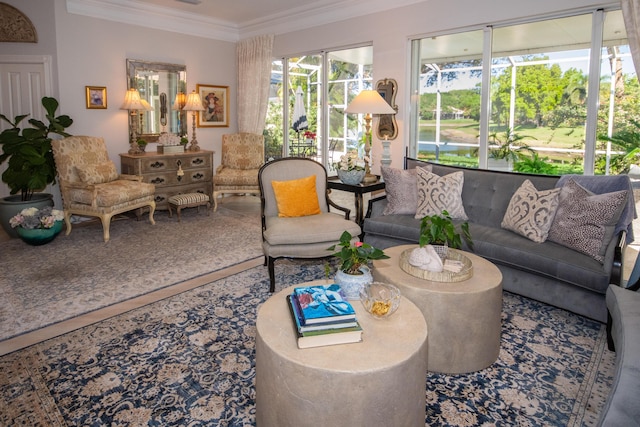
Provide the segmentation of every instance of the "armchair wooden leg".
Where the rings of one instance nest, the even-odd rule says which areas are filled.
[[[270,293],[273,293],[275,290],[275,276],[274,265],[275,261],[273,257],[268,257],[268,267],[270,283]]]
[[[149,220],[152,225],[155,225],[154,215],[156,204],[155,206],[155,202],[153,202],[153,203],[149,205]]]
[[[64,221],[65,219],[66,230],[65,235],[69,235],[71,233],[72,225],[70,220],[72,215],[71,212],[67,211],[64,211]]]
[[[109,241],[110,237],[110,229],[111,217],[110,215],[100,216],[103,228],[103,238],[105,243]]]

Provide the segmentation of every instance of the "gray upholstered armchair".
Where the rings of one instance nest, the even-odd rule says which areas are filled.
[[[109,158],[104,140],[98,137],[82,136],[74,136],[52,142],[52,148],[57,170],[62,196],[67,236],[71,231],[70,219],[73,214],[100,218],[103,226],[103,238],[106,243],[110,239],[109,229],[112,216],[143,207],[149,207],[149,221],[155,225],[153,216],[155,208],[154,194],[155,188],[154,184],[143,183],[141,176],[118,174],[115,165]]]
[[[274,261],[281,258],[316,259],[326,258],[333,254],[327,248],[338,243],[344,231],[348,231],[356,242],[362,231],[355,222],[349,220],[349,209],[338,206],[329,199],[327,189],[327,173],[325,167],[313,160],[302,158],[284,158],[266,163],[259,171],[259,183],[261,194],[262,235],[263,241],[262,245],[270,280],[270,293],[275,291]],[[329,206],[344,212],[344,216],[329,211]]]
[[[262,135],[247,133],[240,133],[236,134],[224,134],[222,138],[222,151],[221,164],[217,169],[213,178],[214,188],[213,194],[214,210],[217,210],[217,199],[224,194],[259,194],[258,179],[258,171],[264,162],[264,139]]]

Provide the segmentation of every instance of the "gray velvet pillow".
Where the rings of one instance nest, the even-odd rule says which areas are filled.
[[[415,215],[417,210],[418,203],[417,190],[417,174],[416,169],[411,169],[405,170],[383,166],[381,169],[383,179],[385,183],[385,191],[387,200],[387,204],[382,215],[403,214]],[[427,165],[424,169],[431,171],[431,165]]]
[[[511,199],[501,224],[502,228],[512,231],[538,243],[542,243],[546,240],[558,206],[558,201],[560,188],[538,191],[532,183],[527,178],[514,194]]]
[[[626,203],[627,194],[625,190],[602,194],[595,194],[581,186],[573,180],[569,180],[565,185],[561,187],[557,212],[549,232],[548,240],[555,242],[591,256],[598,261],[603,262],[608,243],[612,238],[616,224]]]
[[[422,168],[417,168],[418,207],[415,218],[420,219],[428,215],[436,215],[441,214],[443,210],[447,211],[453,219],[467,220],[468,218],[464,209],[461,195],[464,181],[464,173],[461,171],[452,173],[441,177]]]

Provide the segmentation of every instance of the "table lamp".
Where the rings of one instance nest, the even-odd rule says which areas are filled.
[[[130,154],[139,154],[141,151],[137,143],[137,125],[138,111],[147,109],[143,102],[137,89],[131,88],[126,92],[124,101],[120,109],[128,110],[130,114],[130,148],[128,152]]]
[[[382,97],[376,90],[363,90],[354,98],[344,111],[350,114],[365,114],[364,118],[365,122],[366,140],[364,149],[365,151],[365,168],[366,174],[363,182],[373,182],[377,180],[376,176],[371,174],[369,162],[371,146],[371,128],[372,114],[395,114],[396,112]]]
[[[191,111],[193,123],[191,144],[188,149],[190,151],[200,151],[196,137],[196,116],[197,112],[205,110],[201,98],[195,90],[187,96],[185,104],[182,111]]]

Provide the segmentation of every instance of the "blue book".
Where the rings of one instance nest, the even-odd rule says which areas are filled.
[[[287,301],[293,321],[297,341],[297,345],[299,349],[341,344],[356,343],[362,341],[362,328],[355,320],[355,326],[340,328],[333,328],[304,332],[300,331],[300,326],[299,319],[295,313],[294,304],[292,300],[295,298],[295,294],[286,296]]]
[[[291,312],[299,332],[305,332],[318,331],[330,329],[340,329],[360,326],[359,325],[356,319],[338,320],[329,320],[325,322],[306,325],[303,324],[303,319],[300,305],[295,294],[292,294],[286,297],[289,303]]]
[[[333,321],[356,320],[355,311],[352,306],[345,298],[340,286],[335,283],[330,285],[322,285],[294,288],[295,299],[299,304],[302,317],[302,325],[308,325]]]

